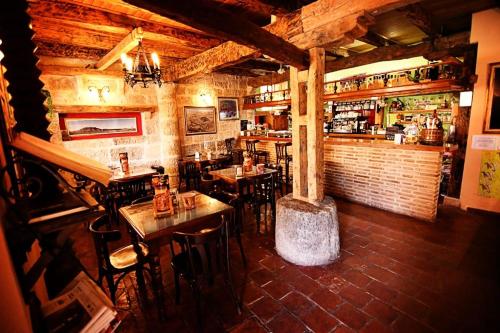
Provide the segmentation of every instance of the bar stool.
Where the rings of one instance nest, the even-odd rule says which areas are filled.
[[[254,160],[256,164],[260,163],[264,163],[264,164],[268,163],[269,152],[262,150],[257,150],[256,147],[256,143],[261,142],[258,140],[246,140],[246,149],[247,151]],[[260,162],[262,157],[264,158],[264,162]]]
[[[291,177],[289,173],[290,164],[293,160],[292,155],[288,155],[287,148],[287,147],[291,146],[291,142],[277,142],[276,144],[275,142],[276,154],[276,165],[280,165],[283,161],[285,165],[285,181],[287,192],[288,190],[289,184],[291,180]]]

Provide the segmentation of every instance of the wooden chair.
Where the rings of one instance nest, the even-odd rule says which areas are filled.
[[[103,228],[108,225],[108,219],[105,214],[90,223],[89,229],[94,238],[94,242],[98,263],[98,270],[99,274],[97,283],[102,287],[102,282],[104,278],[106,279],[111,299],[114,304],[116,301],[116,295],[117,286],[124,276],[130,272],[135,271],[138,285],[141,291],[145,291],[145,284],[143,275],[144,265],[149,262],[149,250],[146,244],[139,243],[135,246],[131,244],[112,251],[109,250],[109,242],[121,240],[121,234],[119,230],[110,230]],[[114,275],[119,275],[118,280],[114,280]]]
[[[132,205],[138,204],[150,201],[152,201],[154,197],[154,195],[150,195],[139,198],[131,202],[131,206]]]
[[[227,138],[229,139],[225,139],[225,144],[228,155],[231,157],[231,164],[242,164],[243,162],[243,149],[235,147],[236,143],[236,139],[234,138]]]
[[[275,189],[277,189],[280,191],[280,195],[283,196],[284,195],[283,186],[283,168],[280,164],[276,164],[268,163],[266,165],[265,163],[265,168],[275,170],[277,171],[277,175],[275,177]]]
[[[221,190],[214,190],[209,193],[209,196],[227,204],[234,208],[234,214],[232,217],[232,222],[234,222],[229,225],[233,227],[230,233],[231,235],[234,234],[240,249],[240,253],[245,267],[246,265],[246,258],[243,247],[241,238],[241,234],[243,231],[243,221],[244,205],[244,201],[238,194],[225,191]]]
[[[222,220],[213,228],[201,230],[195,233],[189,233],[175,232],[173,235],[173,241],[169,242],[172,253],[171,265],[173,269],[176,294],[176,303],[180,304],[180,290],[179,279],[182,278],[188,282],[192,290],[196,305],[197,321],[198,332],[202,327],[201,306],[201,292],[200,283],[205,282],[212,286],[217,274],[222,273],[226,285],[229,289],[230,293],[239,313],[241,313],[241,305],[236,295],[231,281],[229,255],[228,248],[228,240],[227,223],[222,216]],[[175,253],[173,242],[176,242],[180,248],[180,253]]]
[[[257,233],[260,233],[261,207],[264,204],[264,217],[265,229],[267,233],[267,209],[269,203],[272,214],[272,222],[274,225],[275,217],[275,208],[276,210],[275,201],[275,188],[276,180],[277,176],[273,174],[269,175],[264,175],[253,178],[253,182],[252,205],[256,218],[257,229]]]
[[[287,191],[288,191],[289,185],[291,181],[291,178],[289,172],[290,168],[290,164],[293,160],[292,155],[288,155],[287,147],[291,146],[291,142],[277,142],[279,143],[275,143],[276,155],[276,164],[279,165],[282,163],[286,164],[285,165],[285,171],[284,175],[282,174],[284,177]]]
[[[268,163],[269,152],[262,150],[257,150],[256,147],[256,143],[261,142],[258,140],[246,140],[246,146],[247,152],[251,155],[254,160],[255,165],[256,164],[261,163]],[[264,158],[264,161],[261,161],[261,158]]]
[[[196,163],[190,162],[186,162],[184,163],[185,171],[185,175],[186,191],[190,191],[192,187],[196,190],[200,190],[200,181],[201,175],[200,171],[197,166]]]

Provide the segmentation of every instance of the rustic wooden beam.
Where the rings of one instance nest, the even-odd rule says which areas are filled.
[[[459,56],[469,47],[469,33],[465,32],[445,37],[437,38],[433,42],[429,41],[413,46],[407,46],[393,45],[377,48],[369,52],[359,54],[326,62],[326,72],[328,73],[343,69],[355,67],[382,61],[397,60],[419,56],[423,56],[430,60],[438,60],[448,55]],[[253,78],[248,80],[248,85],[252,87],[257,87],[269,84],[272,82],[277,83],[289,80],[289,73],[288,71],[281,75],[275,74]]]
[[[114,63],[120,58],[123,53],[127,53],[138,46],[143,37],[143,29],[139,27],[134,29],[119,43],[110,51],[95,64],[95,68],[101,71],[104,70]]]
[[[100,27],[114,33],[123,33],[123,30],[127,31],[140,26],[145,32],[145,38],[150,39],[155,39],[157,35],[180,45],[195,48],[202,50],[216,46],[222,42],[220,39],[205,34],[200,32],[195,32],[176,27],[170,26],[156,22],[134,18],[130,16],[107,12],[94,7],[90,8],[82,5],[57,1],[38,1],[31,4],[28,13],[35,19],[42,19],[47,22],[55,22],[60,21],[74,25],[79,24],[90,26]]]
[[[432,18],[430,14],[419,4],[412,4],[399,10],[406,16],[410,23],[417,27],[429,36],[434,36],[436,33],[436,29],[434,29],[432,22]]]
[[[78,47],[70,45],[53,42],[43,41],[38,41],[36,44],[37,47],[36,52],[37,56],[44,56],[57,57],[72,58],[87,59],[96,61],[103,57],[106,53],[106,50],[89,47]]]
[[[299,68],[305,68],[308,64],[307,53],[277,36],[249,21],[244,16],[233,13],[210,2],[199,0],[189,0],[177,1],[173,0],[160,2],[153,0],[123,0],[126,2],[194,27],[219,37],[237,42],[243,45],[256,48],[268,55],[283,62],[293,65]]]
[[[366,33],[371,14],[376,14],[420,1],[418,0],[360,0],[356,1],[342,0],[318,0],[288,15],[279,17],[277,21],[264,27],[268,31],[289,41],[301,48],[307,49],[318,46],[327,48],[345,45]],[[243,51],[238,50],[241,46],[233,42],[227,42],[183,61],[173,66],[164,79],[173,81],[212,69],[213,70],[225,67],[224,58],[230,64],[238,62],[240,57],[252,57],[251,49],[247,48]],[[214,64],[209,63],[211,55],[215,55]],[[234,53],[238,52],[240,56]]]
[[[123,71],[112,70],[100,71],[96,69],[90,68],[73,67],[57,65],[46,65],[40,64],[36,66],[40,69],[42,75],[56,75],[65,76],[88,75],[110,76],[115,77],[123,77]]]

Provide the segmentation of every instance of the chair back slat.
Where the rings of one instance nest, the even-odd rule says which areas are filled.
[[[99,264],[105,263],[107,268],[112,266],[109,259],[110,250],[109,252],[108,242],[120,240],[121,238],[121,234],[119,230],[101,230],[106,227],[109,227],[107,215],[103,215],[89,224],[89,230],[93,236],[96,253],[98,258]]]

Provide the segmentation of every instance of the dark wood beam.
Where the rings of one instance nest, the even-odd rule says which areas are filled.
[[[241,15],[233,13],[210,2],[201,0],[185,0],[181,1],[171,0],[164,1],[150,0],[123,0],[126,2],[193,27],[204,31],[221,38],[231,40],[243,45],[261,50],[265,54],[285,63],[290,64],[301,69],[305,69],[308,65],[308,54],[294,45],[249,21]]]
[[[160,23],[137,19],[124,15],[106,12],[95,8],[90,8],[70,3],[65,3],[53,0],[51,1],[38,1],[30,4],[29,12],[30,16],[36,19],[41,17],[45,20],[61,20],[66,23],[75,24],[79,23],[108,29],[113,28],[129,31],[137,27],[142,27],[145,32],[159,35],[181,45],[203,49],[214,47],[222,42],[220,39],[209,36],[205,34],[193,32],[176,27],[167,26]]]
[[[469,43],[469,33],[461,33],[454,35],[435,39],[433,42],[429,41],[413,46],[409,46],[393,45],[377,48],[369,52],[359,54],[326,62],[325,67],[327,73],[337,71],[343,69],[355,67],[382,61],[397,60],[419,56],[423,56],[430,60],[439,60],[449,56],[461,56],[472,46]],[[249,79],[248,85],[254,87],[265,85],[271,82],[283,82],[289,80],[289,74],[287,70],[283,75],[278,76],[273,74]]]
[[[405,14],[406,18],[410,21],[410,23],[417,27],[429,36],[433,37],[436,33],[436,28],[435,30],[432,23],[433,21],[431,15],[419,4],[412,4],[399,10]]]
[[[93,48],[89,47],[79,47],[53,42],[44,41],[40,41],[35,44],[37,45],[36,54],[38,56],[63,57],[68,58],[87,59],[96,61],[103,57],[107,52],[106,50]]]

